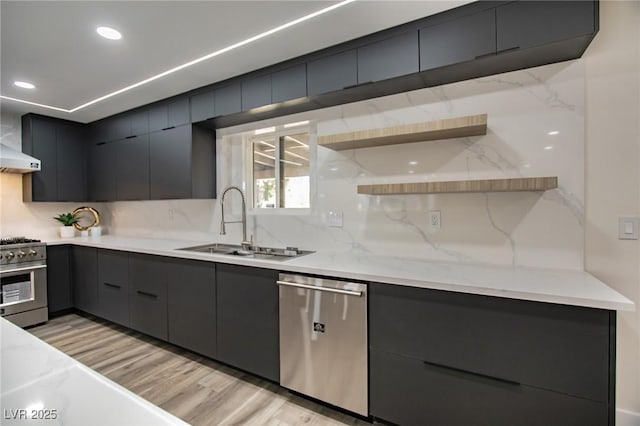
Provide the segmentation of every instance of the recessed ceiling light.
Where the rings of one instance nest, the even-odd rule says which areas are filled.
[[[408,172],[409,174],[413,174],[416,173],[412,170],[409,170]]]
[[[544,149],[547,150],[552,150],[553,148],[553,146],[549,145],[550,146],[545,146]]]
[[[547,135],[554,136],[559,134],[559,131],[555,130],[554,131],[550,131],[546,133],[549,134]]]
[[[289,128],[298,126],[305,125],[309,124],[309,120],[306,120],[302,121],[291,123],[284,124],[283,128]]]
[[[110,27],[101,26],[96,29],[96,32],[101,36],[107,39],[112,40],[118,40],[122,38],[122,34],[118,31]]]
[[[408,164],[411,165],[417,165],[418,163],[418,161],[412,160],[414,161],[409,161]]]
[[[35,89],[35,85],[31,83],[22,81],[15,81],[14,84],[15,86],[27,89]]]

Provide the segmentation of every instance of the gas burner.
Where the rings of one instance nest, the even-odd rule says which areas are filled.
[[[0,245],[22,244],[29,243],[37,243],[41,242],[41,240],[35,239],[31,239],[23,237],[12,237],[8,238],[4,238],[0,239]]]

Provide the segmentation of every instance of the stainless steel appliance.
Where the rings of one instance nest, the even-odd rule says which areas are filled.
[[[22,237],[0,239],[0,315],[6,319],[22,327],[23,327],[48,321],[46,267],[46,245],[38,240],[29,239]]]
[[[363,284],[282,273],[278,279],[279,291],[280,363],[280,385],[364,416],[368,416],[368,367],[367,344],[367,285]]]

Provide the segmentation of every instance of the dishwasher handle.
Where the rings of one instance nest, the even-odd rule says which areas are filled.
[[[276,281],[278,285],[314,290],[332,293],[335,293],[347,295],[359,297],[362,296],[362,292],[358,291],[346,290],[329,287],[323,287],[312,285],[291,282],[278,280]]]

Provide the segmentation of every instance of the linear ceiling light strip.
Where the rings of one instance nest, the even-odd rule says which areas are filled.
[[[72,113],[89,106],[161,78],[178,71],[204,61],[253,42],[309,20],[356,1],[357,0],[345,0],[330,6],[291,21],[241,41],[218,50],[209,54],[173,68],[103,96],[76,107],[69,110],[61,108],[40,104],[0,95],[0,98],[24,103],[64,112]]]

